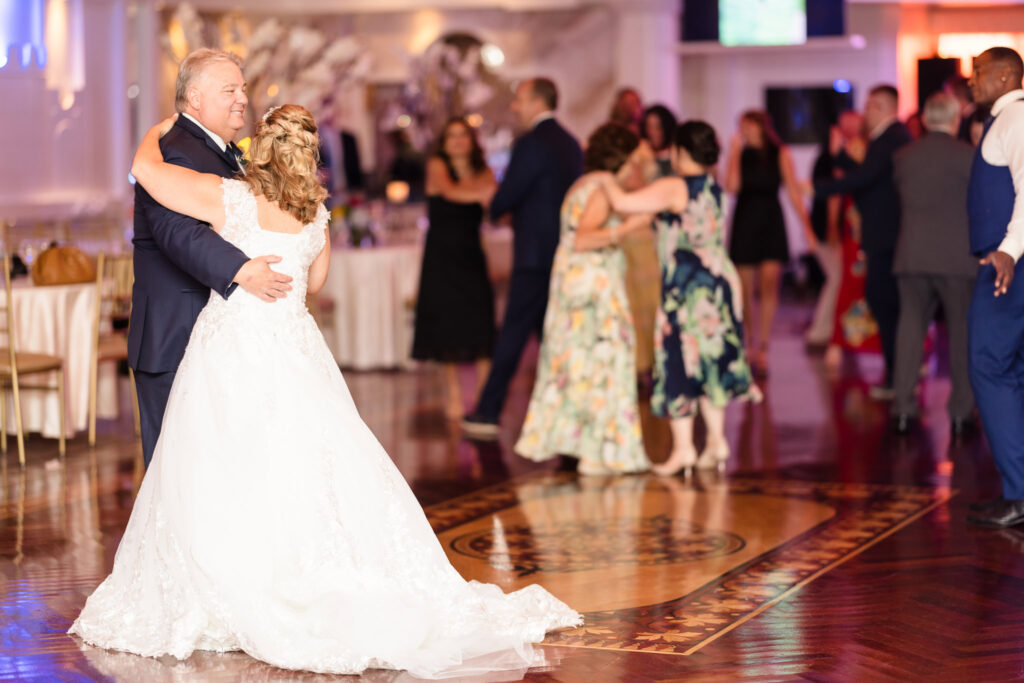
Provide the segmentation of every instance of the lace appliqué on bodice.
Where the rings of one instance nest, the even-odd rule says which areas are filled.
[[[222,237],[236,246],[252,258],[266,254],[256,253],[261,248],[273,248],[277,251],[268,252],[282,257],[282,262],[274,266],[274,270],[302,272],[299,278],[290,272],[299,282],[293,283],[293,289],[286,298],[304,299],[308,268],[323,248],[326,240],[324,232],[326,228],[329,215],[325,206],[321,204],[313,221],[307,224],[297,233],[272,232],[261,228],[258,221],[257,201],[248,184],[241,180],[224,179],[222,183],[223,199],[226,220],[221,233]]]
[[[328,217],[327,209],[321,205],[314,221],[306,225],[297,233],[271,232],[260,227],[257,212],[257,201],[246,182],[224,178],[222,185],[226,220],[220,235],[252,258],[268,255],[277,255],[283,260],[271,265],[272,269],[292,277],[291,289],[286,296],[274,302],[265,302],[238,286],[227,299],[212,291],[207,304],[197,320],[191,337],[206,342],[225,325],[241,326],[252,334],[288,335],[300,351],[312,353],[321,347],[319,333],[305,305],[309,267],[327,243],[325,233]]]

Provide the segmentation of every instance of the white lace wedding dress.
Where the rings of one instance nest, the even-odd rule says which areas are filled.
[[[449,563],[410,488],[360,416],[340,372],[305,304],[307,269],[324,244],[325,209],[298,234],[273,233],[258,227],[255,198],[242,181],[223,181],[227,220],[222,235],[249,255],[276,254],[284,258],[275,268],[295,278],[287,298],[268,304],[239,289],[226,300],[214,293],[200,314],[171,391],[159,443],[140,490],[110,576],[93,593],[70,630],[92,645],[150,656],[188,657],[194,650],[240,651],[282,668],[337,673],[357,673],[369,668],[403,669],[419,677],[440,678],[528,666],[533,656],[530,644],[542,640],[547,631],[580,623],[582,617],[537,585],[506,595],[497,586],[465,581]]]

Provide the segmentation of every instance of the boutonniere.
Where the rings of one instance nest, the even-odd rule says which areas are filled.
[[[236,143],[242,153],[238,161],[245,167],[250,161],[250,155],[249,155],[251,143],[252,142],[251,137],[245,137]]]

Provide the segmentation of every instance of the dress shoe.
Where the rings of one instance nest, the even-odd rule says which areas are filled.
[[[971,438],[977,434],[978,430],[978,423],[972,418],[953,418],[951,421],[951,437],[955,440]]]
[[[497,440],[499,433],[498,421],[474,413],[465,417],[462,421],[461,425],[463,430],[467,436],[473,439],[486,440]]]
[[[905,414],[899,414],[893,416],[890,420],[890,431],[895,434],[903,436],[909,435],[918,423],[918,417]]]
[[[1013,526],[1024,523],[1024,500],[1003,500],[994,504],[989,510],[982,512],[976,512],[968,515],[967,520],[971,524],[988,527],[1001,528]]]
[[[987,513],[992,510],[997,506],[1003,503],[1005,499],[1001,496],[990,500],[974,502],[969,504],[969,508],[971,512]]]

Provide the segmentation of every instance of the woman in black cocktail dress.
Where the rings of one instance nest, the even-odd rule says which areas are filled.
[[[768,346],[778,302],[780,279],[783,266],[789,261],[789,248],[785,224],[778,191],[784,185],[795,211],[801,220],[808,247],[813,251],[817,245],[794,169],[790,152],[778,139],[765,112],[755,110],[744,113],[740,118],[739,133],[733,138],[725,181],[726,190],[737,195],[728,254],[738,269],[743,288],[744,309],[748,312],[747,343],[752,345],[755,329],[759,334],[757,352],[752,354],[754,371],[763,376],[767,371]],[[753,325],[753,305],[755,288],[759,291],[758,326]]]
[[[496,184],[471,127],[462,119],[452,119],[445,127],[439,139],[438,151],[427,163],[426,192],[428,196],[428,214],[430,225],[425,243],[415,318],[413,359],[444,363],[447,391],[446,414],[453,419],[462,417],[464,407],[458,375],[458,363],[475,363],[477,367],[477,383],[481,384],[487,376],[495,335],[494,297],[480,235],[484,209],[493,195]]]

